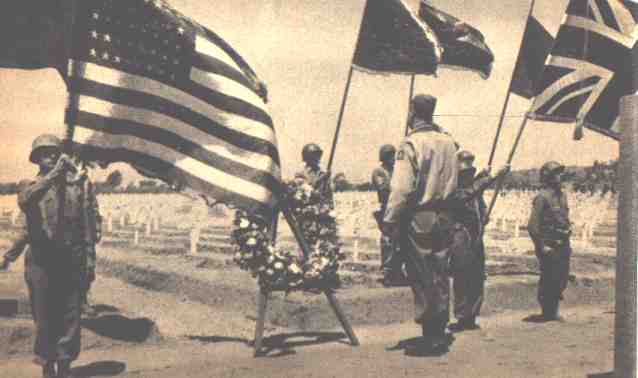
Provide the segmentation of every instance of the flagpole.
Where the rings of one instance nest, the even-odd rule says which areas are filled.
[[[494,138],[490,155],[488,162],[488,166],[491,166],[493,162],[496,149],[500,136],[505,117],[506,112],[508,105],[511,93],[512,84],[516,71],[516,67],[520,58],[520,54],[524,41],[525,32],[527,28],[527,23],[532,15],[534,10],[535,0],[531,0],[530,7],[528,12],[528,16],[526,20],[526,26],[523,32],[523,36],[520,43],[519,48],[519,55],[512,71],[509,83],[507,92],[502,109],[496,133]]]
[[[406,126],[404,135],[407,136],[409,131],[410,126],[409,123],[409,110],[411,105],[411,101],[413,97],[414,93],[415,81],[416,74],[412,74],[411,77],[409,93],[408,104],[408,118],[406,122]]]
[[[75,23],[77,4],[77,0],[69,0],[64,4],[66,5],[64,19],[66,27],[65,44],[65,58],[64,60],[67,64],[67,74],[72,76],[79,70],[84,68],[74,63],[70,63],[73,49],[73,30]],[[65,120],[66,128],[62,143],[62,152],[70,155],[72,147],[72,142],[74,134],[74,129],[79,101],[78,95],[71,93],[70,82],[68,76],[66,82],[68,91],[67,106],[65,110]],[[58,220],[64,219],[65,214],[66,192],[66,175],[62,175],[59,182],[58,199],[60,205],[58,208]],[[64,235],[64,222],[60,222],[61,226],[57,230],[56,240],[61,240]]]
[[[328,175],[328,182],[330,179],[330,174],[332,167],[336,150],[336,145],[338,141],[340,130],[345,109],[346,102],[349,91],[352,76],[354,68],[351,60],[351,62],[344,92],[342,99],[339,115],[338,116],[337,125],[333,139],[330,155],[326,171],[327,171]]]
[[[354,68],[353,64],[356,51],[356,45],[351,58],[350,65],[340,109],[340,111],[338,116],[337,125],[334,136],[329,159],[326,171],[328,175],[327,181],[329,184],[330,180],[331,172],[335,154],[342,121],[345,109],[346,102],[349,91],[352,76]],[[367,1],[366,1],[357,32],[357,45],[360,35],[362,24],[363,26],[365,12],[367,5]]]
[[[528,120],[527,114],[523,119],[513,146],[508,157],[507,164],[510,165],[512,161],[520,141]],[[487,211],[485,219],[489,219],[491,213],[495,205],[496,200],[501,189],[504,183],[505,177],[504,175],[497,181],[497,185],[492,196],[489,207]]]

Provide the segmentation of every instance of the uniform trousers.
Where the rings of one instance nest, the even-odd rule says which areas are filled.
[[[471,320],[478,316],[484,299],[485,265],[485,252],[483,242],[477,238],[472,238],[465,227],[457,225],[454,232],[451,263],[451,269],[453,280],[454,304],[454,315],[458,321]]]
[[[412,215],[402,227],[401,238],[401,250],[406,261],[406,269],[409,281],[414,295],[415,307],[415,321],[422,325],[424,336],[439,336],[444,335],[446,326],[449,320],[449,294],[450,290],[448,270],[449,249],[451,242],[451,229],[449,225],[449,218],[433,211],[421,210]]]
[[[540,271],[540,278],[538,284],[538,300],[544,314],[555,315],[558,309],[559,302],[567,286],[570,269],[571,247],[568,245],[556,248],[552,248],[549,252],[543,253],[536,252],[539,263]]]
[[[81,291],[82,247],[34,247],[32,251],[31,260],[28,267],[28,284],[33,317],[36,327],[36,336],[34,346],[34,352],[41,362],[61,360],[73,361],[78,357],[80,350]]]

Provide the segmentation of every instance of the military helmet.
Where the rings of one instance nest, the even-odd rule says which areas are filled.
[[[565,168],[563,165],[555,161],[551,161],[546,163],[541,167],[540,172],[540,179],[542,183],[547,183],[549,179],[553,176],[559,175],[564,172]]]
[[[396,150],[394,146],[389,144],[384,144],[386,145],[381,146],[379,152],[379,159],[382,163],[389,160],[395,156]]]
[[[57,136],[49,134],[42,134],[34,139],[31,152],[29,156],[29,161],[33,163],[37,163],[38,152],[45,148],[55,148],[59,150],[61,149],[62,143],[60,139]]]
[[[302,159],[304,162],[308,162],[310,160],[319,160],[322,155],[323,151],[322,150],[317,144],[313,143],[309,143],[304,146],[302,150]]]
[[[462,170],[473,168],[473,163],[475,159],[475,155],[470,152],[466,150],[462,150],[457,153],[457,157],[459,164],[459,169]]]

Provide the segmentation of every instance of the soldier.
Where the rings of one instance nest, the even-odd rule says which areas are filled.
[[[374,212],[373,215],[379,226],[381,231],[380,243],[381,251],[381,261],[380,265],[383,275],[383,283],[385,287],[403,285],[406,281],[402,271],[402,262],[398,253],[398,244],[393,241],[390,236],[383,233],[383,216],[385,212],[390,192],[390,183],[395,161],[395,156],[396,150],[394,146],[387,144],[381,147],[379,151],[379,158],[381,165],[373,170],[371,180],[371,184],[377,193],[380,209]]]
[[[334,207],[332,189],[329,174],[320,168],[320,162],[323,152],[321,148],[315,143],[305,144],[302,150],[302,160],[304,161],[305,165],[304,169],[296,174],[295,177],[303,179],[315,189],[319,191],[323,197],[328,199],[332,207]]]
[[[449,330],[456,332],[466,330],[478,329],[476,322],[483,301],[485,274],[485,251],[483,241],[484,227],[487,223],[486,214],[486,206],[482,193],[497,179],[509,171],[508,165],[502,168],[494,178],[490,176],[489,169],[483,171],[476,175],[476,169],[473,165],[475,158],[473,154],[468,151],[461,151],[457,154],[459,166],[458,188],[453,193],[451,202],[453,207],[454,230],[453,245],[451,249],[451,271],[453,278],[454,304],[454,313],[458,323],[450,325]]]
[[[391,183],[391,190],[384,218],[385,233],[400,241],[400,248],[406,263],[406,269],[415,300],[415,321],[422,326],[423,346],[426,352],[435,353],[444,353],[449,346],[445,331],[449,317],[449,296],[448,257],[451,240],[451,224],[448,198],[457,187],[457,177],[458,169],[456,157],[457,148],[453,139],[433,123],[433,114],[437,99],[427,95],[416,95],[411,102],[409,126],[411,130],[402,143],[397,154],[395,167]]]
[[[36,336],[34,351],[38,359],[43,364],[43,377],[54,377],[57,371],[58,377],[69,377],[71,362],[78,357],[80,350],[80,314],[82,277],[85,267],[87,236],[86,221],[91,211],[85,206],[95,200],[94,193],[85,191],[85,186],[72,179],[76,169],[68,155],[61,154],[61,142],[56,136],[44,134],[34,140],[29,160],[40,167],[36,178],[20,191],[18,197],[18,204],[25,214],[31,255],[29,270],[32,286],[32,304],[36,326]]]
[[[95,246],[99,241],[101,237],[101,231],[102,219],[100,214],[97,200],[85,203],[85,208],[89,210],[86,222],[86,229],[90,231],[86,233],[85,268],[82,275],[82,281],[81,292],[82,305],[81,309],[82,313],[89,315],[96,315],[88,300],[88,294],[91,286],[95,279],[96,256],[96,252]],[[29,276],[30,248],[28,244],[28,236],[26,228],[23,228],[8,251],[4,255],[3,261],[0,265],[0,270],[5,270],[24,253],[25,255],[25,278],[30,294],[32,287]],[[93,192],[92,184],[88,178],[87,171],[83,168],[73,180],[68,180],[85,186],[85,192]],[[75,165],[80,165],[80,161],[75,161]],[[82,200],[87,201],[86,197]]]
[[[559,319],[559,302],[562,298],[562,294],[567,285],[569,274],[571,250],[570,242],[571,228],[569,217],[569,209],[566,194],[562,189],[561,176],[565,170],[564,166],[551,160],[542,166],[540,172],[540,177],[543,188],[533,201],[533,206],[528,225],[528,231],[535,246],[535,252],[538,259],[541,273],[538,285],[538,300],[542,310],[543,320],[550,321]]]

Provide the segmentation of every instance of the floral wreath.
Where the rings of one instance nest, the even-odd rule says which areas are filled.
[[[276,247],[268,231],[267,222],[258,216],[240,210],[236,211],[231,236],[235,251],[233,260],[244,270],[250,271],[258,280],[260,287],[269,290],[295,290],[339,287],[338,269],[340,261],[345,260],[345,255],[341,250],[341,244],[338,236],[336,219],[331,199],[312,187],[301,177],[285,184],[284,200],[288,203],[310,248],[310,253],[306,260],[296,251]]]

